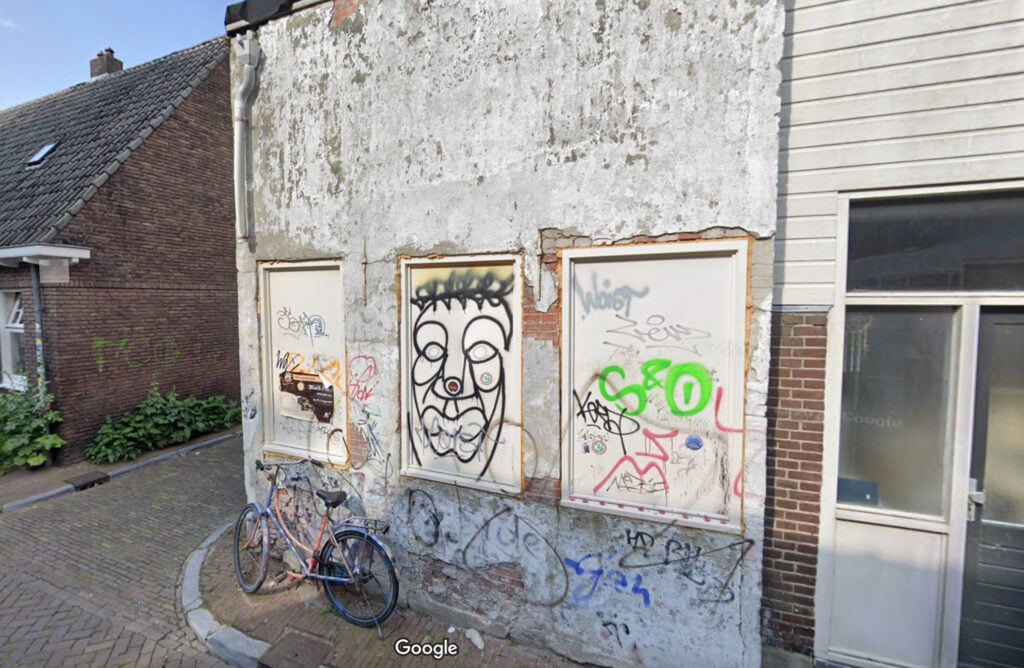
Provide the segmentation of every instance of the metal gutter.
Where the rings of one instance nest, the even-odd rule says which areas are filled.
[[[228,36],[233,36],[238,33],[256,28],[266,23],[304,9],[327,2],[332,0],[246,0],[228,6],[225,15],[225,29]]]

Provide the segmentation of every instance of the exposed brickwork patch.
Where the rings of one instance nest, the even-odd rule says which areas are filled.
[[[814,604],[821,486],[826,334],[827,315],[819,313],[775,313],[772,318],[771,359],[767,412],[768,416],[767,494],[765,524],[763,588],[763,640],[766,644],[809,655],[813,654],[814,634]]]

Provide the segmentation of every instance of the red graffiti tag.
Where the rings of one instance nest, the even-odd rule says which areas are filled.
[[[349,362],[349,395],[352,400],[364,402],[370,399],[373,395],[379,381],[378,376],[379,372],[377,362],[373,356],[355,356]]]
[[[716,427],[721,431],[729,433],[743,433],[743,428],[732,428],[722,425],[719,418],[719,411],[723,396],[723,388],[719,387],[717,390],[714,408],[714,414]]]
[[[663,470],[659,463],[665,463],[669,461],[669,456],[666,450],[658,443],[658,439],[671,439],[678,435],[678,429],[666,434],[655,434],[645,427],[643,432],[647,442],[657,448],[660,454],[655,454],[647,452],[637,453],[636,457],[647,457],[655,460],[642,468],[633,456],[625,455],[618,460],[613,468],[594,488],[595,495],[617,473],[620,468],[627,464],[631,467],[641,481],[647,473],[653,469],[661,480],[661,491],[667,492],[669,488],[667,479]]]

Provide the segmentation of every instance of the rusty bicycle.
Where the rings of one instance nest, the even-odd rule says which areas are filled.
[[[390,616],[397,603],[399,580],[390,551],[379,536],[387,533],[389,526],[385,521],[368,517],[350,516],[338,522],[330,514],[345,502],[349,495],[343,490],[315,489],[315,496],[323,502],[324,508],[317,537],[313,545],[307,546],[289,530],[284,520],[280,504],[281,493],[286,487],[278,484],[282,469],[307,464],[322,466],[319,462],[305,459],[301,461],[267,464],[257,459],[255,468],[266,475],[270,484],[265,503],[250,502],[241,511],[234,529],[234,564],[238,584],[245,593],[252,594],[259,590],[267,576],[270,536],[268,531],[271,525],[300,565],[300,571],[287,574],[303,581],[315,581],[320,585],[334,610],[347,621],[357,626],[380,629],[380,624]]]

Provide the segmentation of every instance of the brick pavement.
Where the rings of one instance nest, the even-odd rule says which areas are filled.
[[[581,666],[550,651],[524,646],[508,640],[483,635],[484,650],[477,649],[459,628],[449,635],[448,625],[438,619],[400,606],[401,614],[393,614],[382,626],[384,638],[379,638],[376,630],[357,627],[346,622],[331,609],[323,594],[312,584],[304,584],[296,588],[274,587],[274,575],[285,568],[280,562],[271,561],[266,582],[256,594],[246,596],[237,586],[233,569],[232,534],[229,530],[211,546],[200,573],[200,588],[205,606],[219,622],[273,645],[261,661],[272,668],[298,668],[305,665],[320,665],[334,667],[419,666],[521,668],[544,666],[552,668]],[[458,645],[458,654],[440,659],[397,655],[393,646],[400,637],[414,642],[436,644],[448,639]],[[292,635],[297,644],[324,648],[313,662],[289,660],[288,655],[277,651],[279,643],[287,646]]]
[[[0,666],[222,666],[185,624],[176,590],[185,558],[214,530],[235,514],[244,503],[241,438],[236,439],[133,472],[97,487],[0,514]]]

